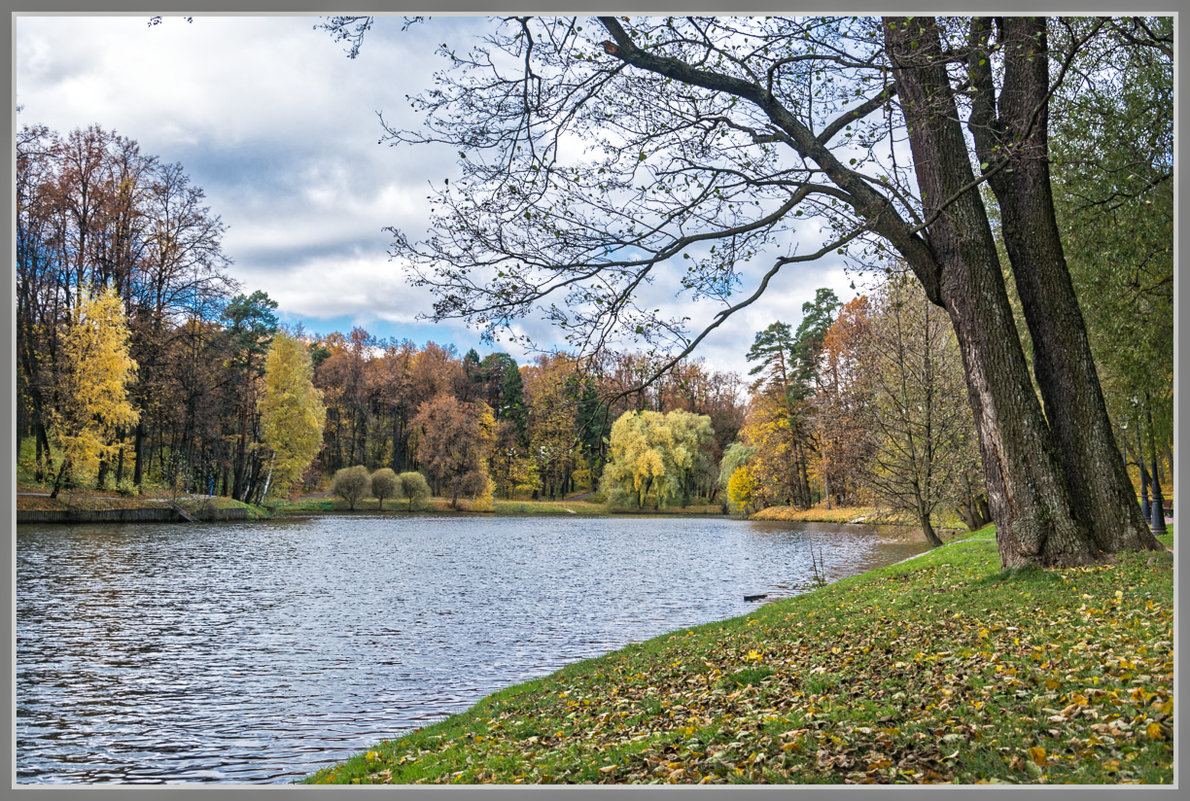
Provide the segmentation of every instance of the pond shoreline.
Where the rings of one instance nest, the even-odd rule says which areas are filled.
[[[52,500],[45,492],[37,490],[18,490],[16,501],[16,523],[21,524],[72,524],[166,522],[223,521],[279,520],[317,516],[389,516],[397,518],[411,515],[496,517],[575,516],[608,518],[623,517],[679,517],[712,518],[778,522],[860,524],[878,527],[905,527],[904,523],[884,516],[869,508],[820,509],[798,510],[786,507],[771,507],[744,518],[730,516],[717,505],[708,505],[654,509],[608,509],[605,504],[581,500],[540,501],[495,499],[491,509],[477,510],[464,505],[453,509],[445,499],[434,498],[409,511],[402,500],[389,500],[383,509],[374,498],[350,510],[345,502],[325,496],[313,496],[261,507],[218,496],[195,495],[173,496],[114,497],[88,493],[69,493]]]

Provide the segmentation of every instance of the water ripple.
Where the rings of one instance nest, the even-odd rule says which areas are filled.
[[[234,524],[55,527],[20,526],[17,537],[17,782],[26,783],[288,782],[361,749],[459,711],[497,689],[664,632],[745,613],[745,593],[795,594],[812,586],[811,545],[833,580],[924,551],[924,545],[891,539],[859,526],[742,523],[718,519],[638,518],[595,519],[326,517],[300,521]]]

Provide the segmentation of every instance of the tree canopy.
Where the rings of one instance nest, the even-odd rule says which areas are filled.
[[[945,308],[959,342],[1004,566],[1087,563],[1115,550],[1159,548],[1142,523],[1114,438],[1058,230],[1049,174],[1050,99],[1101,36],[1123,31],[1143,40],[1153,29],[1109,19],[869,17],[559,18],[506,17],[474,47],[441,46],[448,63],[434,90],[412,101],[427,119],[418,131],[388,129],[390,142],[445,143],[458,149],[461,177],[433,189],[430,234],[421,240],[395,230],[395,250],[437,294],[436,318],[463,317],[493,333],[540,309],[582,351],[598,352],[623,335],[673,346],[684,356],[726,318],[759,298],[782,269],[840,251],[870,263],[895,253],[916,277],[930,301]],[[718,304],[701,330],[648,307],[641,287],[672,278],[682,294]],[[1033,347],[1033,375],[1025,358],[1003,277],[996,235],[1002,240]],[[335,18],[327,26],[359,41],[371,19]],[[770,265],[759,277],[742,269],[755,259]],[[793,254],[787,243],[801,237],[803,252]]]
[[[63,453],[63,460],[55,480],[52,496],[56,496],[66,476],[75,468],[86,468],[113,454],[119,447],[115,440],[117,429],[135,424],[139,416],[128,398],[129,385],[134,379],[137,365],[129,354],[129,333],[121,300],[112,288],[106,287],[94,294],[84,291],[72,317],[71,324],[63,339],[61,369],[55,389],[56,401],[49,421]]]
[[[322,448],[326,412],[319,391],[313,386],[313,370],[309,351],[295,338],[283,332],[273,336],[264,367],[264,386],[258,401],[261,423],[262,443],[272,451],[268,462],[269,479],[279,492],[289,489]]]

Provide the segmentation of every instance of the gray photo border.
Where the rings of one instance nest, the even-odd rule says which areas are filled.
[[[692,12],[771,13],[819,12],[830,13],[888,13],[890,4],[874,0],[851,0],[841,7],[827,0],[752,0],[732,9],[722,0],[645,0],[637,3],[603,0],[401,0],[385,3],[336,0],[254,0],[248,3],[225,0],[184,3],[179,0],[111,0],[102,3],[83,0],[3,0],[5,14],[2,21],[11,52],[6,64],[10,114],[9,135],[3,171],[5,181],[3,242],[7,265],[0,316],[5,334],[3,353],[6,380],[3,407],[7,415],[1,441],[12,458],[0,462],[10,504],[6,517],[11,535],[1,568],[9,589],[3,595],[5,692],[0,693],[6,779],[0,779],[0,794],[7,799],[96,799],[100,801],[146,798],[187,798],[193,793],[216,793],[220,799],[255,799],[289,793],[312,799],[335,797],[347,791],[373,796],[381,791],[412,799],[514,799],[525,793],[622,799],[695,796],[706,798],[743,795],[841,799],[863,798],[874,792],[881,798],[906,798],[938,792],[955,792],[955,787],[883,787],[843,786],[745,787],[470,787],[323,788],[290,786],[201,785],[44,787],[15,784],[15,404],[14,133],[16,129],[14,57],[16,15],[28,14],[305,14],[363,12],[385,13],[486,14],[499,12],[568,13],[595,11],[639,14]],[[992,0],[986,3],[969,0],[903,0],[894,7],[911,13],[1167,13],[1176,15],[1183,7],[1180,0],[1148,0],[1140,10],[1105,0]],[[982,786],[961,788],[960,792],[1015,799],[1047,794],[1087,793],[1094,798],[1116,798],[1122,787]],[[1178,310],[1186,306],[1188,291],[1181,267],[1181,237],[1175,235],[1175,395],[1185,395],[1186,375],[1180,368],[1186,334],[1179,322]],[[1175,213],[1180,222],[1187,220],[1180,166],[1185,162],[1186,107],[1179,102],[1175,127]],[[1144,786],[1126,788],[1150,798],[1178,798],[1180,765],[1185,765],[1187,737],[1176,732],[1174,785],[1166,787]],[[1178,577],[1185,573],[1190,554],[1183,548],[1175,550],[1175,665],[1179,663],[1184,618],[1177,613],[1181,592]],[[1185,465],[1180,409],[1175,402],[1175,478],[1184,474]],[[1175,90],[1184,86],[1188,70],[1177,48]],[[1175,668],[1175,699],[1181,696],[1184,672]],[[1180,19],[1175,24],[1175,46],[1181,40]]]

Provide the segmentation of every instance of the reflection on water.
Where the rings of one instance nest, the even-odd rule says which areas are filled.
[[[657,634],[747,612],[744,594],[792,595],[812,586],[811,546],[832,580],[921,553],[925,544],[877,535],[868,527],[675,518],[598,518],[324,517],[290,522],[182,525],[20,526],[17,535],[17,782],[288,782],[372,744],[462,710],[492,691]]]

